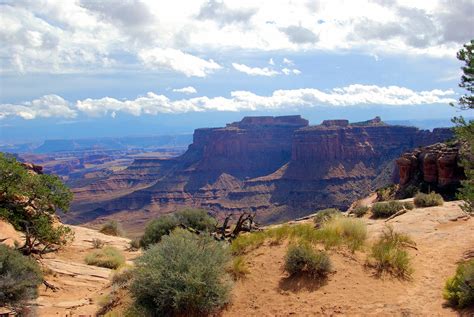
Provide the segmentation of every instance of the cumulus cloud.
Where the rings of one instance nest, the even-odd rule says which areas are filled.
[[[170,69],[182,73],[187,76],[205,77],[209,74],[217,70],[223,68],[211,59],[209,60],[202,59],[193,55],[185,53],[179,50],[168,48],[166,49],[156,48],[154,49],[140,51],[138,55],[142,62],[148,67],[155,69]]]
[[[69,0],[59,1],[37,0],[0,1],[0,58],[2,62],[1,72],[41,72],[48,73],[95,72],[106,69],[120,69],[134,67],[141,71],[150,69],[149,58],[142,58],[145,52],[150,52],[155,49],[161,50],[160,55],[167,55],[171,52],[200,52],[201,65],[197,71],[175,66],[168,69],[192,76],[204,76],[217,67],[206,56],[223,48],[227,49],[261,51],[290,50],[296,52],[311,50],[338,51],[352,49],[369,53],[421,54],[441,57],[452,56],[460,46],[471,39],[474,20],[474,3],[470,0],[401,1],[369,0],[352,1],[336,0],[323,2],[319,1],[261,1],[244,3],[226,0],[167,1],[135,0],[104,2],[92,0]],[[166,67],[167,63],[158,58],[154,66]],[[136,59],[143,62],[137,66]]]
[[[197,14],[197,19],[206,20],[212,20],[217,22],[222,25],[236,23],[248,23],[251,18],[258,10],[254,8],[231,8],[227,6],[224,2],[214,0],[210,0],[202,6],[198,15]]]
[[[267,67],[262,68],[256,67],[250,67],[244,64],[232,63],[232,65],[237,71],[245,73],[252,76],[265,76],[269,77],[274,76],[279,74],[279,72],[275,70],[271,69]]]
[[[193,94],[197,93],[197,90],[193,87],[191,86],[187,86],[189,87],[185,87],[171,90],[174,92],[182,93],[187,94]]]
[[[293,25],[292,26],[284,27],[285,28],[280,28],[280,32],[281,31],[287,35],[289,40],[294,43],[297,44],[311,44],[317,42],[319,38],[318,37],[314,32],[307,28],[301,26],[297,26]]]
[[[75,118],[78,112],[65,100],[61,97],[56,95],[46,95],[42,97],[31,101],[18,104],[0,104],[0,118],[10,117],[14,117],[14,116],[29,120],[37,118],[48,118],[52,117],[61,118]]]
[[[186,99],[172,100],[165,96],[151,92],[132,100],[120,100],[110,97],[80,100],[73,105],[57,95],[48,95],[32,101],[16,105],[12,104],[0,104],[0,118],[11,117],[20,117],[24,119],[32,119],[40,117],[56,117],[73,118],[80,113],[92,117],[109,115],[113,117],[118,113],[123,113],[138,116],[143,114],[154,115],[161,113],[178,113],[208,111],[242,111],[273,110],[293,108],[304,108],[322,106],[332,106],[339,107],[369,105],[404,106],[428,104],[446,104],[454,101],[455,93],[451,90],[445,90],[415,91],[404,87],[394,86],[383,87],[375,85],[366,85],[355,84],[345,87],[324,91],[314,88],[310,88],[287,90],[277,90],[268,96],[258,95],[248,91],[232,91],[229,98],[223,97],[198,97]]]

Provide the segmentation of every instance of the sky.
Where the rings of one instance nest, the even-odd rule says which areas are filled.
[[[269,115],[302,114],[314,125],[325,119],[346,118],[352,121],[365,120],[378,115],[384,120],[448,119],[460,113],[448,104],[457,100],[464,92],[458,88],[461,72],[456,53],[464,44],[474,38],[474,2],[470,0],[326,0],[268,0],[204,1],[200,0],[148,1],[130,0],[0,0],[0,143],[62,138],[187,133],[198,127],[219,126],[247,115]]]

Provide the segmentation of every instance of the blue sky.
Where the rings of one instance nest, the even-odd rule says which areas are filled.
[[[447,105],[464,92],[456,88],[461,74],[455,54],[463,44],[473,38],[474,6],[473,1],[361,1],[178,1],[168,2],[125,0],[101,2],[91,0],[45,1],[20,1],[0,1],[0,67],[0,142],[26,141],[50,138],[160,134],[192,132],[193,128],[217,125],[248,115],[273,115],[302,113],[314,124],[325,118],[367,119],[379,115],[386,120],[446,119],[460,113]]]

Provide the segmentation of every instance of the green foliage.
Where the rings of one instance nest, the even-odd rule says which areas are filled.
[[[398,193],[398,198],[402,199],[411,198],[415,196],[419,191],[419,188],[416,186],[411,184],[404,188],[401,188]]]
[[[458,103],[458,107],[463,110],[474,109],[474,51],[474,39],[469,43],[465,44],[461,50],[457,54],[457,58],[465,64],[461,68],[463,73],[459,87],[467,90],[467,94],[460,97]]]
[[[465,211],[469,213],[474,213],[474,119],[467,122],[461,117],[459,118],[454,118],[453,121],[456,125],[455,130],[456,138],[460,141],[461,147],[460,151],[461,157],[461,165],[463,166],[466,179],[461,182],[461,187],[456,197],[464,201],[462,208]]]
[[[415,196],[414,201],[415,206],[419,208],[424,207],[438,206],[442,206],[444,202],[443,197],[435,192],[432,192],[428,194],[423,193],[419,193]]]
[[[179,211],[174,214],[180,224],[184,225],[184,226],[192,228],[199,231],[211,231],[215,229],[217,222],[214,218],[208,215],[207,211],[200,209],[185,209],[180,211]]]
[[[227,250],[222,243],[216,241],[208,235],[197,235],[178,228],[169,235],[162,237],[161,242],[151,246],[138,260],[134,278],[130,289],[138,307],[142,308],[154,315],[161,316],[174,316],[178,315],[189,316],[202,316],[216,311],[229,301],[231,284],[226,269],[230,258]]]
[[[474,305],[474,258],[464,263],[459,264],[455,275],[447,280],[445,286],[444,292],[443,294],[446,300],[448,300],[453,307],[462,308]]]
[[[333,217],[341,214],[341,212],[339,209],[333,208],[327,208],[329,209],[324,209],[317,212],[313,219],[315,224],[320,225],[327,221]]]
[[[140,245],[145,248],[152,244],[157,243],[161,240],[162,236],[167,235],[179,225],[183,225],[189,228],[200,231],[211,231],[215,229],[217,222],[213,217],[209,216],[205,210],[199,209],[184,209],[173,214],[160,216],[160,217],[149,222],[145,228],[145,232],[140,241]]]
[[[364,244],[367,237],[367,229],[365,224],[362,220],[339,216],[333,218],[324,224],[322,228],[316,231],[317,240],[322,241],[327,249],[336,246],[343,244],[347,246],[352,252],[361,248]]]
[[[103,225],[99,231],[100,232],[107,235],[116,236],[123,236],[124,234],[124,232],[121,225],[116,221],[114,220],[109,220]]]
[[[300,274],[302,273],[307,274],[313,278],[317,279],[324,278],[331,271],[331,263],[328,255],[324,252],[313,250],[310,244],[302,242],[296,244],[290,245],[285,256],[285,270],[291,275]]]
[[[24,301],[30,300],[37,297],[37,289],[43,280],[40,268],[34,259],[21,255],[18,251],[11,249],[4,245],[0,244],[0,307],[8,305],[15,306]]]
[[[140,239],[135,238],[131,240],[130,240],[129,244],[128,251],[136,251],[140,249]]]
[[[267,239],[272,244],[280,244],[283,240],[287,239],[306,242],[311,244],[322,243],[328,249],[342,245],[346,246],[352,251],[359,249],[363,246],[367,237],[367,233],[365,223],[359,219],[355,219],[342,216],[334,216],[328,220],[318,229],[309,223],[303,223],[292,225],[287,224],[270,228],[263,231],[256,232],[239,235],[231,244],[231,252],[235,255],[241,255],[261,246]]]
[[[364,216],[369,211],[369,207],[365,206],[359,206],[355,208],[354,207],[353,213],[355,216],[359,218]]]
[[[234,280],[237,280],[242,278],[249,273],[249,270],[246,264],[244,256],[237,256],[233,258],[231,266],[228,270],[229,273],[233,276]]]
[[[413,204],[410,202],[403,202],[397,201],[391,200],[393,201],[383,202],[374,203],[371,209],[373,218],[387,218],[393,215],[399,211],[403,209],[405,209],[410,210],[414,208]]]
[[[178,224],[178,220],[172,215],[164,215],[156,219],[150,221],[147,225],[145,229],[144,235],[142,237],[140,241],[140,245],[145,248],[152,244],[158,243],[164,235],[168,235],[172,230],[176,228]]]
[[[57,176],[41,174],[36,174],[29,171],[14,158],[0,153],[0,217],[8,221],[17,229],[25,233],[25,243],[22,249],[25,254],[30,254],[34,250],[40,248],[42,252],[48,251],[54,246],[62,246],[72,239],[73,234],[70,228],[57,223],[54,215],[58,209],[64,212],[68,210],[72,195],[70,191],[61,181]]]
[[[383,187],[376,190],[377,198],[378,201],[386,201],[394,199],[397,191],[398,187],[397,185],[390,185]]]
[[[125,258],[122,252],[115,248],[110,246],[108,246],[98,250],[94,251],[90,253],[85,257],[85,261],[88,265],[92,265],[112,269],[116,269],[125,264]]]
[[[410,264],[410,260],[406,248],[415,245],[409,236],[395,232],[392,226],[388,226],[383,232],[381,236],[372,247],[370,258],[374,262],[373,265],[380,274],[385,272],[401,278],[406,278],[410,277],[413,271]]]

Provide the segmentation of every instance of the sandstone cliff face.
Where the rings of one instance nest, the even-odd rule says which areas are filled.
[[[288,219],[328,207],[346,208],[354,200],[369,193],[373,188],[373,184],[387,164],[405,151],[415,147],[448,139],[453,136],[450,129],[436,129],[432,132],[410,127],[386,125],[378,118],[363,122],[350,124],[347,120],[328,120],[317,126],[308,126],[308,121],[298,116],[280,117],[246,117],[242,121],[229,124],[223,128],[199,129],[195,131],[193,143],[185,154],[173,159],[156,161],[138,160],[128,168],[97,184],[98,192],[94,195],[94,185],[82,194],[82,203],[73,207],[85,217],[126,210],[140,210],[155,213],[165,213],[187,206],[206,208],[217,213],[223,212],[258,211],[262,221]],[[451,163],[441,160],[440,165]],[[111,196],[106,198],[108,192]]]
[[[399,182],[402,187],[407,187],[408,185],[423,186],[429,186],[433,190],[438,189],[442,191],[449,191],[458,186],[460,182],[464,177],[463,169],[459,165],[459,144],[449,145],[442,143],[438,143],[429,146],[418,148],[410,152],[405,153],[396,161],[399,172]]]

